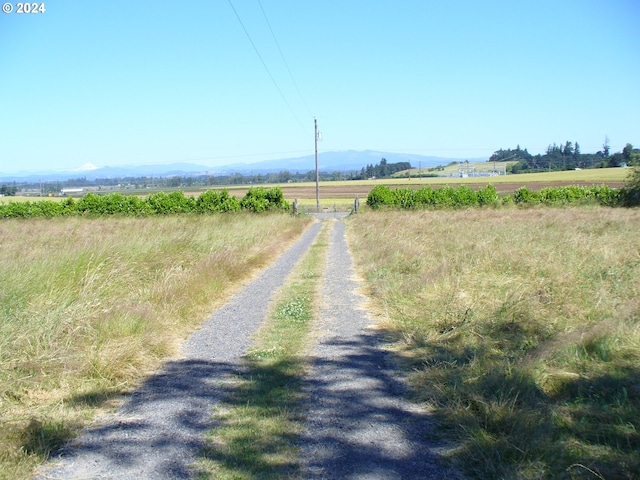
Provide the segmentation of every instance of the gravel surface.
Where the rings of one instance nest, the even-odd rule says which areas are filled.
[[[346,241],[343,214],[316,214],[315,217],[333,222],[324,286],[317,347],[312,353],[312,370],[304,385],[308,398],[306,413],[307,424],[300,441],[304,462],[303,479],[461,479],[438,463],[438,455],[444,448],[425,437],[433,430],[430,417],[418,407],[403,400],[404,382],[394,368],[391,354],[375,331],[368,328],[372,322],[360,305],[364,298],[356,293],[359,284],[353,277],[352,260]],[[272,265],[216,312],[183,346],[181,358],[168,363],[133,393],[116,413],[104,416],[74,442],[56,454],[50,463],[42,468],[36,479],[187,479],[193,477],[192,465],[204,445],[207,432],[214,426],[210,410],[225,400],[225,382],[242,372],[241,357],[250,345],[250,338],[265,318],[270,300],[291,270],[308,249],[320,230],[321,222],[317,222]]]
[[[134,393],[116,414],[104,416],[96,426],[85,431],[81,437],[55,455],[51,464],[42,469],[36,479],[185,479],[193,477],[190,467],[203,445],[206,433],[214,426],[211,419],[211,409],[222,400],[225,379],[240,372],[240,358],[250,344],[250,338],[265,317],[271,297],[282,284],[292,268],[308,249],[319,232],[321,223],[314,223],[303,236],[272,265],[221,308],[184,344],[181,359],[168,362],[158,374],[152,376]]]
[[[344,222],[338,221],[332,230],[321,304],[319,342],[313,353],[311,373],[305,383],[308,396],[307,426],[302,437],[303,458],[306,459],[304,479],[456,479],[462,477],[438,464],[438,456],[444,449],[444,445],[437,445],[426,437],[433,429],[430,417],[417,406],[404,400],[405,387],[392,362],[392,355],[376,332],[370,328],[372,321],[360,306],[365,299],[356,293],[359,286],[352,269],[352,260],[345,237]]]

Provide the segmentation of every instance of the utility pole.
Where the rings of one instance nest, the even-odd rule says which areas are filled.
[[[316,184],[316,203],[317,211],[319,214],[320,210],[319,187],[319,181],[318,158],[318,134],[317,121],[314,117],[314,129],[315,135],[314,133],[315,145],[315,162]]]

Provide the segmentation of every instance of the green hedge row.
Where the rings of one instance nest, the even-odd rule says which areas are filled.
[[[472,206],[498,205],[500,201],[496,189],[492,184],[475,191],[467,186],[460,186],[456,188],[446,186],[436,189],[426,186],[419,189],[405,188],[392,189],[388,186],[378,185],[370,191],[366,201],[367,205],[374,209],[386,206],[401,208],[436,208],[443,207],[452,208]]]
[[[269,210],[289,210],[289,205],[279,187],[255,187],[250,189],[241,200],[229,194],[227,190],[208,190],[196,197],[185,196],[182,191],[174,191],[169,193],[159,192],[143,198],[115,193],[100,195],[91,192],[79,199],[67,198],[61,201],[50,200],[10,202],[5,204],[0,204],[0,218],[22,218],[84,215],[95,216],[112,215],[135,216],[164,215],[184,213],[206,213],[229,212],[244,210],[254,212],[261,212]]]
[[[493,185],[488,185],[476,191],[467,186],[463,185],[456,188],[446,186],[436,189],[426,186],[419,189],[405,188],[392,189],[388,186],[378,185],[369,192],[366,203],[372,208],[390,207],[407,209],[416,208],[448,208],[477,207],[489,205],[496,206],[503,204],[532,205],[559,205],[592,203],[607,206],[621,206],[627,204],[628,192],[624,189],[615,189],[605,185],[583,186],[549,187],[536,191],[522,187],[515,192],[501,199]]]
[[[512,201],[516,204],[529,205],[534,205],[538,204],[547,205],[586,204],[590,203],[613,207],[620,206],[624,203],[624,197],[625,191],[622,189],[615,189],[605,185],[579,186],[552,187],[546,187],[538,191],[530,190],[523,186],[515,192],[508,201]]]

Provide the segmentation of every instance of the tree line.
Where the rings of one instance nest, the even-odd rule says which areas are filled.
[[[3,185],[1,186],[0,187],[0,196],[15,196],[18,190],[17,186],[13,185]]]
[[[510,173],[524,173],[540,171],[550,171],[597,168],[628,166],[640,165],[640,150],[635,148],[629,143],[619,152],[611,154],[607,137],[603,144],[603,149],[595,153],[582,153],[578,142],[567,141],[562,145],[553,144],[549,145],[545,153],[534,155],[530,154],[526,148],[522,149],[519,144],[515,149],[501,149],[494,152],[488,161],[492,162],[505,161],[515,161],[510,168]]]
[[[159,177],[143,176],[137,176],[87,179],[85,176],[61,181],[33,182],[16,182],[0,187],[0,193],[9,196],[15,195],[21,190],[27,190],[38,191],[45,196],[59,194],[63,188],[89,188],[95,191],[102,192],[118,189],[154,190],[163,189],[213,187],[217,186],[278,184],[315,181],[315,170],[303,173],[297,172],[293,173],[287,170],[278,172],[262,174],[248,174],[237,173],[218,175],[191,175]],[[319,181],[325,181],[352,180],[362,178],[356,170],[348,171],[319,172]]]
[[[250,174],[235,173],[216,175],[178,175],[162,177],[148,176],[136,176],[88,179],[83,176],[62,181],[40,182],[13,182],[9,185],[1,185],[0,194],[7,196],[14,196],[20,189],[37,191],[45,196],[52,195],[57,195],[65,188],[83,188],[90,187],[95,191],[102,191],[107,192],[115,189],[126,188],[140,190],[153,189],[197,188],[218,186],[278,184],[302,182],[312,182],[316,180],[316,174],[315,170],[304,172],[293,172],[286,170],[278,172]],[[329,181],[356,180],[388,177],[399,171],[407,170],[411,168],[410,162],[389,163],[383,157],[377,165],[370,164],[358,171],[354,170],[319,172],[319,180],[324,182]]]
[[[395,173],[411,169],[411,165],[410,162],[404,162],[388,163],[386,159],[382,158],[380,162],[376,165],[370,164],[362,168],[356,179],[360,180],[372,178],[383,178],[392,176]]]

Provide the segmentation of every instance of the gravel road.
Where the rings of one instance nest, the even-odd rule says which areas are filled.
[[[391,352],[385,348],[385,342],[370,328],[373,322],[361,307],[365,298],[357,293],[359,285],[352,268],[352,258],[346,241],[344,223],[338,220],[332,229],[321,303],[320,320],[318,327],[320,338],[312,356],[312,369],[305,386],[308,397],[307,426],[302,436],[301,445],[305,464],[304,479],[457,479],[462,477],[440,465],[438,457],[445,447],[427,439],[427,435],[434,429],[429,415],[417,406],[404,400],[405,385],[394,366]]]
[[[267,314],[267,308],[272,296],[282,284],[293,267],[309,248],[320,230],[321,224],[315,223],[271,266],[239,292],[224,306],[215,312],[202,328],[193,334],[183,347],[180,359],[168,362],[160,372],[152,376],[134,393],[117,413],[105,416],[96,427],[88,429],[82,436],[55,456],[50,464],[41,470],[36,479],[133,479],[137,480],[184,479],[193,477],[190,467],[203,445],[206,432],[212,428],[211,409],[223,400],[224,381],[230,375],[237,375],[240,370],[240,358],[250,344],[250,338]]]
[[[371,320],[360,306],[364,298],[356,293],[359,284],[353,275],[352,260],[345,238],[345,227],[338,215],[326,216],[333,225],[323,289],[318,342],[312,353],[312,370],[305,383],[308,422],[300,441],[304,460],[303,479],[461,479],[437,461],[443,446],[434,444],[425,437],[433,429],[429,416],[417,407],[403,400],[404,384],[393,367],[392,355],[370,326]],[[265,317],[271,297],[284,282],[288,274],[314,241],[322,225],[318,221],[273,264],[216,312],[183,346],[181,358],[168,362],[161,371],[149,378],[116,413],[104,416],[74,442],[59,452],[36,476],[37,480],[66,479],[187,479],[193,476],[191,466],[203,446],[206,433],[214,426],[210,410],[224,400],[225,379],[242,371],[240,361],[250,344],[250,338]]]

